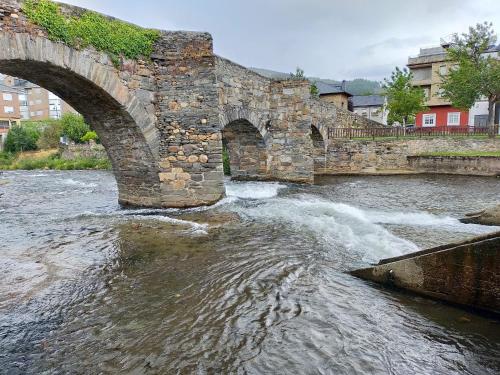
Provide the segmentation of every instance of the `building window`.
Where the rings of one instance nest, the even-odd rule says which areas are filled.
[[[447,125],[452,126],[456,126],[460,125],[460,112],[449,112],[447,116]]]
[[[4,112],[8,114],[14,113],[14,108],[10,106],[4,106]]]
[[[3,100],[6,101],[12,101],[12,94],[8,93],[3,93]]]
[[[36,114],[38,116],[43,116],[44,112],[43,114],[43,110],[39,110],[41,111],[37,111]]]
[[[443,76],[446,75],[448,70],[446,65],[441,65],[439,68],[439,74]]]
[[[436,114],[434,113],[430,113],[432,114],[424,114],[423,117],[423,126],[426,127],[434,127],[436,124]]]
[[[20,94],[19,97],[19,102],[20,106],[28,106],[27,96],[24,94]]]
[[[360,114],[364,117],[368,117],[368,115],[366,111],[364,111]]]

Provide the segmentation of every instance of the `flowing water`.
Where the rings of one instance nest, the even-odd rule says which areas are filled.
[[[383,258],[500,229],[460,223],[456,218],[499,201],[500,179],[434,176],[394,177],[342,177],[322,179],[315,186],[269,183],[227,183],[227,198],[213,207],[186,211],[170,210],[122,210],[118,205],[115,178],[108,172],[8,172],[0,176],[0,374],[92,374],[109,373],[164,374],[496,374],[500,372],[500,323],[434,301],[384,289],[350,276],[345,272]]]

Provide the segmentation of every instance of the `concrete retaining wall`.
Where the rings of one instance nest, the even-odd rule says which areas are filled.
[[[474,175],[495,176],[500,175],[500,157],[468,157],[448,156],[444,157],[430,156],[408,156],[408,163],[410,168],[421,173],[438,173],[447,174],[470,175]]]
[[[495,314],[500,314],[500,270],[498,261],[500,254],[500,233],[495,233],[465,241],[461,243],[446,245],[395,258],[382,260],[376,266],[350,272],[355,276],[387,285],[409,290],[430,297],[491,312]]]

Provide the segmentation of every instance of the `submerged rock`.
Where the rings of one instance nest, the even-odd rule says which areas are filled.
[[[477,212],[473,213],[466,214],[466,217],[460,220],[462,223],[471,224],[478,224],[496,226],[500,226],[500,204],[497,206]]]

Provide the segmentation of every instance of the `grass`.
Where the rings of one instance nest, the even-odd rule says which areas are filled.
[[[439,152],[435,152],[420,154],[418,156],[444,157],[500,157],[500,151],[474,151],[463,151],[459,152],[451,151]]]
[[[108,159],[88,158],[78,158],[71,160],[62,159],[59,153],[53,150],[46,150],[48,151],[27,152],[16,154],[4,153],[0,153],[0,170],[87,170],[92,169],[107,170],[111,169],[111,165]]]
[[[132,24],[109,18],[92,11],[86,11],[77,17],[68,17],[62,14],[58,4],[49,0],[27,0],[22,7],[23,11],[31,22],[44,28],[51,40],[63,42],[68,45],[78,49],[92,46],[98,50],[105,52],[109,55],[115,66],[119,65],[121,56],[136,60],[141,57],[149,58],[152,53],[154,44],[160,36],[160,31],[142,28]]]

